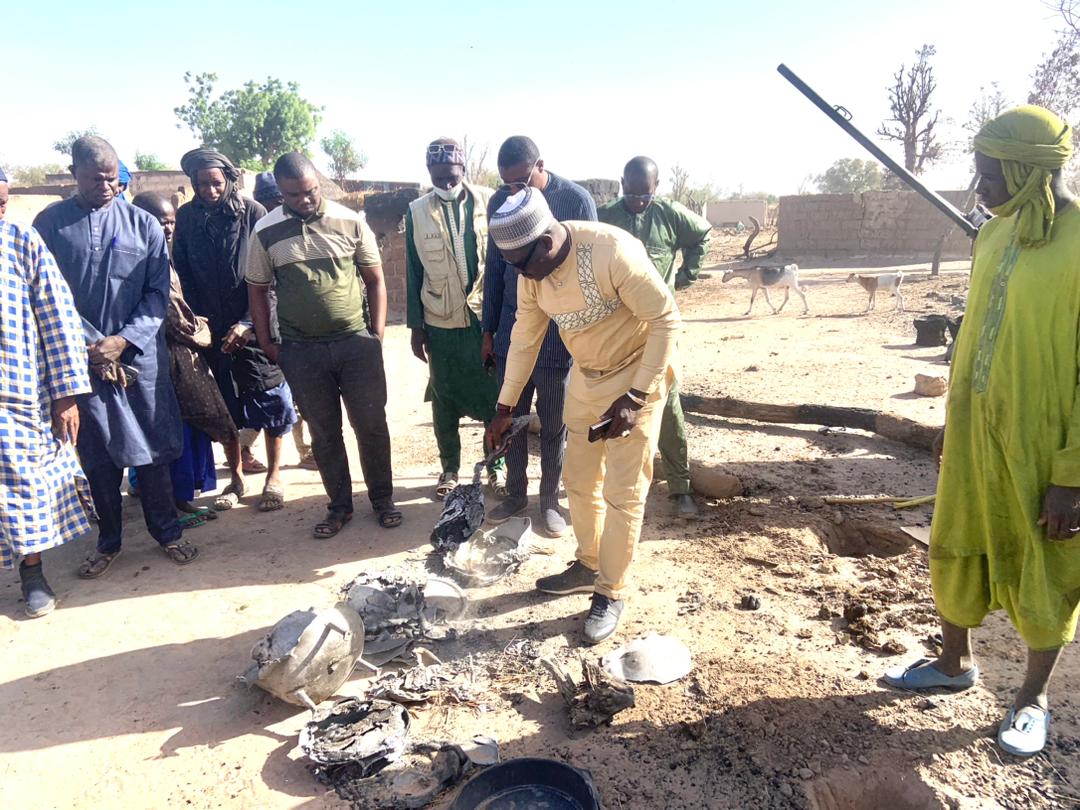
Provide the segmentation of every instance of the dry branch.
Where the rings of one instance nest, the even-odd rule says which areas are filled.
[[[873,432],[891,440],[928,450],[932,449],[933,441],[941,429],[918,423],[908,419],[868,409],[807,404],[795,405],[779,405],[750,402],[726,397],[704,397],[682,393],[681,399],[684,412],[705,415],[735,418],[768,423],[793,424],[812,424],[831,427],[842,427]]]

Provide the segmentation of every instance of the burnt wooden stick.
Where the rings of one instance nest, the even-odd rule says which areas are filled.
[[[736,418],[769,423],[792,424],[812,424],[831,427],[843,427],[874,432],[886,438],[927,450],[931,449],[940,428],[924,425],[908,419],[868,409],[809,404],[793,405],[781,405],[751,402],[725,397],[705,397],[682,393],[681,400],[684,412],[705,415]]]

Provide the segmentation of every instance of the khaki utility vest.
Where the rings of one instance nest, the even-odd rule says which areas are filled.
[[[480,319],[482,312],[483,277],[488,238],[487,206],[494,190],[465,182],[464,188],[474,201],[473,227],[476,237],[478,265],[471,293],[466,295],[461,273],[457,265],[452,239],[452,223],[446,222],[442,201],[433,191],[413,201],[409,206],[412,219],[415,248],[424,269],[424,278],[420,293],[426,324],[442,328],[464,328],[470,325],[469,309]]]

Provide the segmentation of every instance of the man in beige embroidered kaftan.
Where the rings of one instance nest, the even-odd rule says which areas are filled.
[[[519,270],[517,319],[513,331],[497,416],[489,431],[489,441],[496,444],[510,423],[510,412],[531,374],[550,319],[556,322],[562,339],[574,360],[564,412],[568,437],[563,477],[578,545],[575,561],[565,572],[537,581],[539,591],[556,594],[592,592],[592,606],[585,625],[585,640],[595,644],[612,634],[621,615],[628,572],[639,536],[666,393],[675,378],[673,355],[681,320],[671,293],[654,269],[641,242],[618,228],[590,222],[555,222],[541,193],[528,188],[511,198],[491,217],[490,232],[507,261]],[[607,416],[613,419],[603,438],[589,442],[590,427]]]

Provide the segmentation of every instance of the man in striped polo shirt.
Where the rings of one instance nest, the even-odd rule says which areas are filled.
[[[353,515],[352,481],[344,442],[341,403],[343,399],[358,440],[362,468],[370,500],[383,529],[401,525],[401,514],[394,504],[390,440],[385,411],[387,393],[381,343],[385,326],[386,292],[376,240],[362,215],[322,198],[316,169],[302,153],[291,152],[278,159],[273,170],[284,204],[258,222],[250,248],[247,267],[251,313],[260,347],[280,366],[311,429],[312,447],[329,500],[327,516],[313,530],[317,540],[334,536]],[[277,314],[282,343],[279,347],[271,338],[269,286],[277,290]]]
[[[558,493],[562,473],[566,435],[563,413],[568,379],[572,361],[552,320],[531,376],[514,411],[515,416],[529,414],[535,394],[536,411],[541,423],[540,524],[548,536],[560,536],[566,532],[566,522],[559,508]],[[511,136],[500,147],[496,164],[504,185],[498,189],[489,204],[489,218],[505,201],[508,196],[530,186],[542,193],[556,219],[560,221],[596,221],[597,209],[592,197],[584,188],[547,170],[535,142],[525,136]],[[517,308],[517,270],[510,266],[489,236],[484,282],[482,359],[494,358],[501,386],[503,380]],[[506,453],[507,477],[507,497],[487,514],[488,521],[498,524],[524,511],[528,505],[527,490],[528,442],[520,440],[511,444]]]

